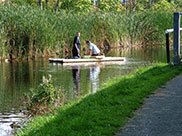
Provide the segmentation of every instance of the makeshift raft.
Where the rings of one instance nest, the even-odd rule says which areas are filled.
[[[70,59],[56,58],[49,58],[50,63],[51,62],[62,63],[80,63],[95,62],[111,62],[115,61],[113,62],[119,61],[117,62],[121,61],[125,61],[125,58],[123,57],[104,57],[100,58],[95,58],[83,59],[85,58],[77,59]]]

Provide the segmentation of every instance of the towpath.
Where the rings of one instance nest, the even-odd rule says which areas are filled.
[[[140,109],[136,111],[134,116],[128,123],[116,136],[182,136],[182,75],[180,75],[170,81],[155,92],[155,93],[145,100],[145,104]]]

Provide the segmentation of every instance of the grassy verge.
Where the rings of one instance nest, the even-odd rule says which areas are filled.
[[[138,70],[133,74],[122,77],[112,80],[105,86],[96,93],[88,96],[82,99],[77,102],[67,105],[58,109],[57,113],[53,116],[43,116],[35,118],[34,120],[26,125],[24,129],[17,133],[18,136],[62,136],[60,135],[69,136],[73,136],[77,135],[82,136],[109,136],[117,133],[119,128],[123,126],[126,122],[128,118],[132,116],[134,111],[140,107],[143,103],[145,98],[149,96],[152,93],[158,88],[169,80],[173,78],[177,75],[181,73],[182,68],[181,66],[175,67],[170,67],[165,64],[156,64],[156,65],[143,68]]]

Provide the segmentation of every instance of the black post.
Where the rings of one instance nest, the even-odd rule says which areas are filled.
[[[169,43],[169,33],[166,33],[166,47],[167,59],[167,63],[170,64],[170,56]]]
[[[177,12],[175,13],[174,14],[174,33],[172,34],[174,34],[173,38],[175,39],[173,41],[174,45],[174,64],[179,64],[180,62],[180,57],[179,59],[180,55],[180,14],[181,13]]]

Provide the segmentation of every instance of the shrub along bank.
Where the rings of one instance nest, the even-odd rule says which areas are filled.
[[[3,59],[7,58],[12,59],[32,57],[43,56],[57,56],[63,57],[71,54],[72,42],[76,32],[79,31],[81,32],[81,38],[82,50],[87,50],[85,40],[90,40],[96,44],[102,49],[119,46],[128,47],[139,47],[156,46],[160,44],[165,43],[164,31],[169,28],[172,28],[173,14],[172,12],[148,10],[144,12],[141,11],[135,12],[127,16],[121,12],[107,12],[97,11],[83,12],[83,13],[71,11],[62,10],[55,12],[50,9],[42,10],[37,7],[32,7],[28,5],[4,4],[0,3],[0,55]]]
[[[40,136],[51,135],[64,135],[73,136],[77,135],[82,136],[94,135],[101,136],[108,136],[116,134],[119,128],[123,126],[126,122],[128,118],[132,116],[134,111],[140,107],[143,103],[145,98],[151,94],[158,88],[163,85],[169,80],[173,78],[177,75],[181,73],[182,67],[180,66],[175,67],[173,66],[170,67],[166,64],[156,64],[156,65],[143,68],[139,69],[133,74],[118,78],[111,81],[96,93],[85,97],[78,101],[64,106],[58,109],[55,115],[48,115],[37,117],[32,121],[26,125],[24,129],[23,129],[16,134],[19,136],[34,136],[32,135]]]

